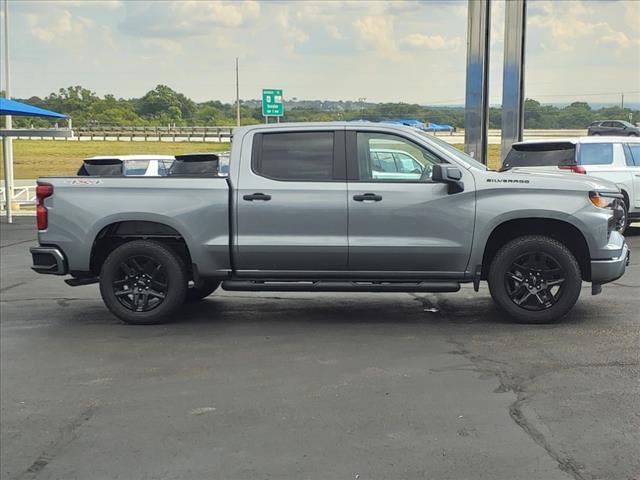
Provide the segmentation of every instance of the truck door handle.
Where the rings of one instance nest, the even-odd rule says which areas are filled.
[[[271,200],[271,195],[267,195],[262,193],[253,193],[255,194],[245,195],[244,194],[243,199],[249,201],[259,200],[263,201],[267,201]]]
[[[375,201],[377,202],[382,200],[382,196],[372,193],[364,193],[366,194],[358,195],[354,195],[353,198],[356,201]]]

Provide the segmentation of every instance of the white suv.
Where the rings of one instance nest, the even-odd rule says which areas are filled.
[[[611,181],[620,188],[624,196],[624,208],[625,218],[620,223],[620,230],[624,231],[630,222],[640,220],[640,138],[630,137],[583,137],[571,139],[556,139],[534,140],[515,143],[503,163],[502,170],[514,168],[550,171],[563,171],[584,174]]]

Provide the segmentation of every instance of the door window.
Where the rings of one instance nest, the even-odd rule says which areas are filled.
[[[275,180],[294,181],[331,181],[333,177],[334,151],[334,132],[293,132],[291,133],[272,133],[257,135],[258,146],[254,146],[256,154],[253,160],[253,169],[258,174]]]
[[[440,159],[425,149],[410,141],[398,136],[379,133],[357,132],[357,139],[359,180],[369,182],[427,182],[431,180],[432,166],[437,163],[441,163]]]
[[[595,143],[593,144],[581,144],[579,148],[579,165],[605,165],[613,163],[613,144],[599,143]]]
[[[627,144],[628,148],[632,162],[627,162],[628,165],[639,166],[640,168],[640,144]]]

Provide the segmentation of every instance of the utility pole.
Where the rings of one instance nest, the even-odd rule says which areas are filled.
[[[239,87],[239,60],[237,56],[236,58],[236,108],[237,126],[241,126],[240,111]]]
[[[621,93],[621,109],[624,109],[624,93]]]
[[[6,135],[3,139],[3,150],[5,178],[5,203],[7,223],[12,223],[13,182],[13,146],[12,142],[13,138]],[[4,0],[4,58],[5,80],[5,95],[7,99],[11,99],[10,84],[9,56],[8,9],[9,0]],[[12,130],[12,116],[6,115],[6,130]]]

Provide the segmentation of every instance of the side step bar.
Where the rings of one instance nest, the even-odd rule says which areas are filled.
[[[246,291],[313,292],[456,292],[460,290],[460,284],[456,282],[359,282],[337,281],[256,281],[235,280],[222,281],[222,289],[229,291]]]

